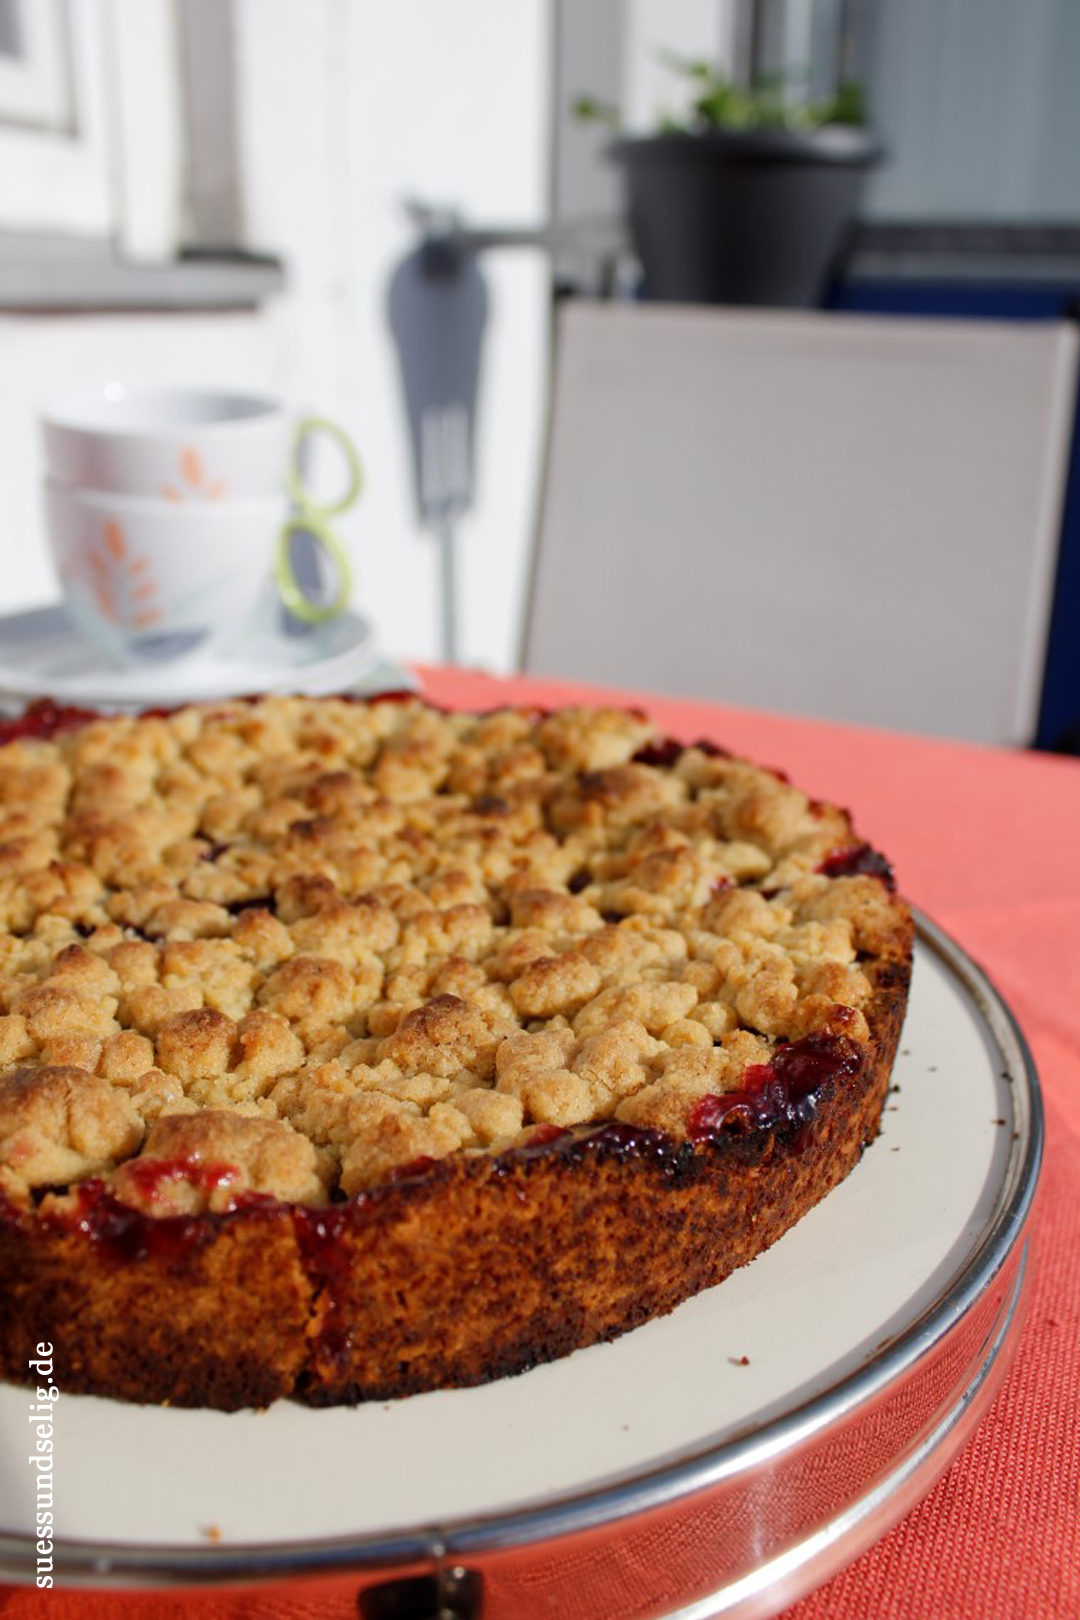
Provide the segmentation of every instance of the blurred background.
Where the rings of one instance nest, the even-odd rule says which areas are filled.
[[[993,741],[1076,749],[1080,738],[1080,516],[1073,486],[1075,346],[1069,337],[1080,291],[1080,8],[1066,0],[620,0],[43,0],[0,0],[0,502],[5,540],[2,612],[55,598],[38,505],[37,407],[69,384],[114,377],[256,386],[339,420],[359,444],[368,477],[363,502],[341,524],[355,562],[357,600],[395,656],[571,674]],[[692,224],[740,207],[722,241],[687,246],[723,262],[715,289],[684,261],[649,264],[650,243],[671,250],[679,221],[670,212],[650,226],[627,190],[637,170],[686,145],[723,149],[727,191],[686,205]],[[746,171],[810,175],[824,133],[824,169],[845,180],[845,194],[733,199]],[[815,633],[793,658],[787,603],[815,602]],[[780,279],[825,218],[831,232],[799,285]],[[669,211],[690,183],[678,166],[652,179]],[[764,245],[734,265],[728,250],[764,221]],[[680,630],[680,605],[706,593],[709,612]],[[707,426],[685,467],[686,415]],[[663,653],[664,637],[693,644],[693,665]],[[882,679],[853,680],[866,644]],[[646,512],[656,541],[626,540]],[[932,645],[939,656],[922,682],[911,675]],[[789,497],[757,514],[755,490]]]

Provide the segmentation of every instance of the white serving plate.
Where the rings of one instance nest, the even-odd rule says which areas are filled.
[[[282,1401],[263,1414],[142,1408],[61,1393],[55,1416],[57,1570],[69,1584],[153,1585],[236,1581],[355,1569],[357,1590],[427,1570],[450,1615],[529,1616],[528,1596],[543,1579],[550,1615],[767,1616],[819,1582],[881,1534],[939,1477],[996,1389],[1015,1343],[1024,1270],[1023,1232],[1040,1163],[1042,1128],[1037,1082],[1021,1036],[985,978],[949,939],[921,921],[911,1002],[882,1134],[847,1180],[774,1247],[724,1283],[621,1339],[492,1385],[360,1407],[315,1411]],[[0,1387],[0,1577],[25,1579],[31,1564],[32,1471],[24,1459],[30,1392]],[[394,1615],[424,1614],[404,1590]]]

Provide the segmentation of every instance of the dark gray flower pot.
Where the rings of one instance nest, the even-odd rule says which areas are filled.
[[[612,157],[625,168],[631,231],[644,271],[646,297],[663,301],[810,307],[818,303],[857,212],[866,170],[881,158],[881,148],[863,129],[832,126],[805,133],[780,130],[728,131],[622,139],[612,146]]]

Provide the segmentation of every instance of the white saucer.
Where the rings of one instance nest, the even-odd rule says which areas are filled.
[[[100,707],[154,706],[193,701],[210,701],[258,692],[291,691],[313,696],[365,687],[378,675],[377,685],[415,686],[413,678],[398,666],[383,664],[370,623],[350,610],[304,634],[278,634],[269,621],[242,634],[236,645],[173,663],[122,668],[107,666],[93,648],[76,634],[61,607],[52,606],[0,617],[0,703],[47,696],[59,702]]]

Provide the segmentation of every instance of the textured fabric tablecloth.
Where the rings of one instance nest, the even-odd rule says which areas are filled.
[[[1047,1115],[1047,1154],[1035,1221],[1034,1272],[1028,1319],[1016,1361],[992,1409],[962,1454],[929,1496],[872,1550],[786,1613],[790,1620],[1072,1620],[1080,1616],[1080,1127],[1080,763],[728,709],[716,705],[622,693],[617,700],[645,706],[663,728],[682,738],[709,737],[762,763],[782,766],[807,792],[853,807],[859,831],[894,861],[904,893],[950,933],[983,965],[1020,1020],[1041,1075]],[[188,1598],[0,1590],[2,1620],[180,1620],[354,1620],[355,1582],[315,1597],[298,1588]],[[520,701],[552,704],[611,696],[576,685],[525,679],[501,682],[468,671],[429,671],[425,690],[439,703],[479,708]],[[107,1489],[107,1459],[103,1459],[101,1489]]]

